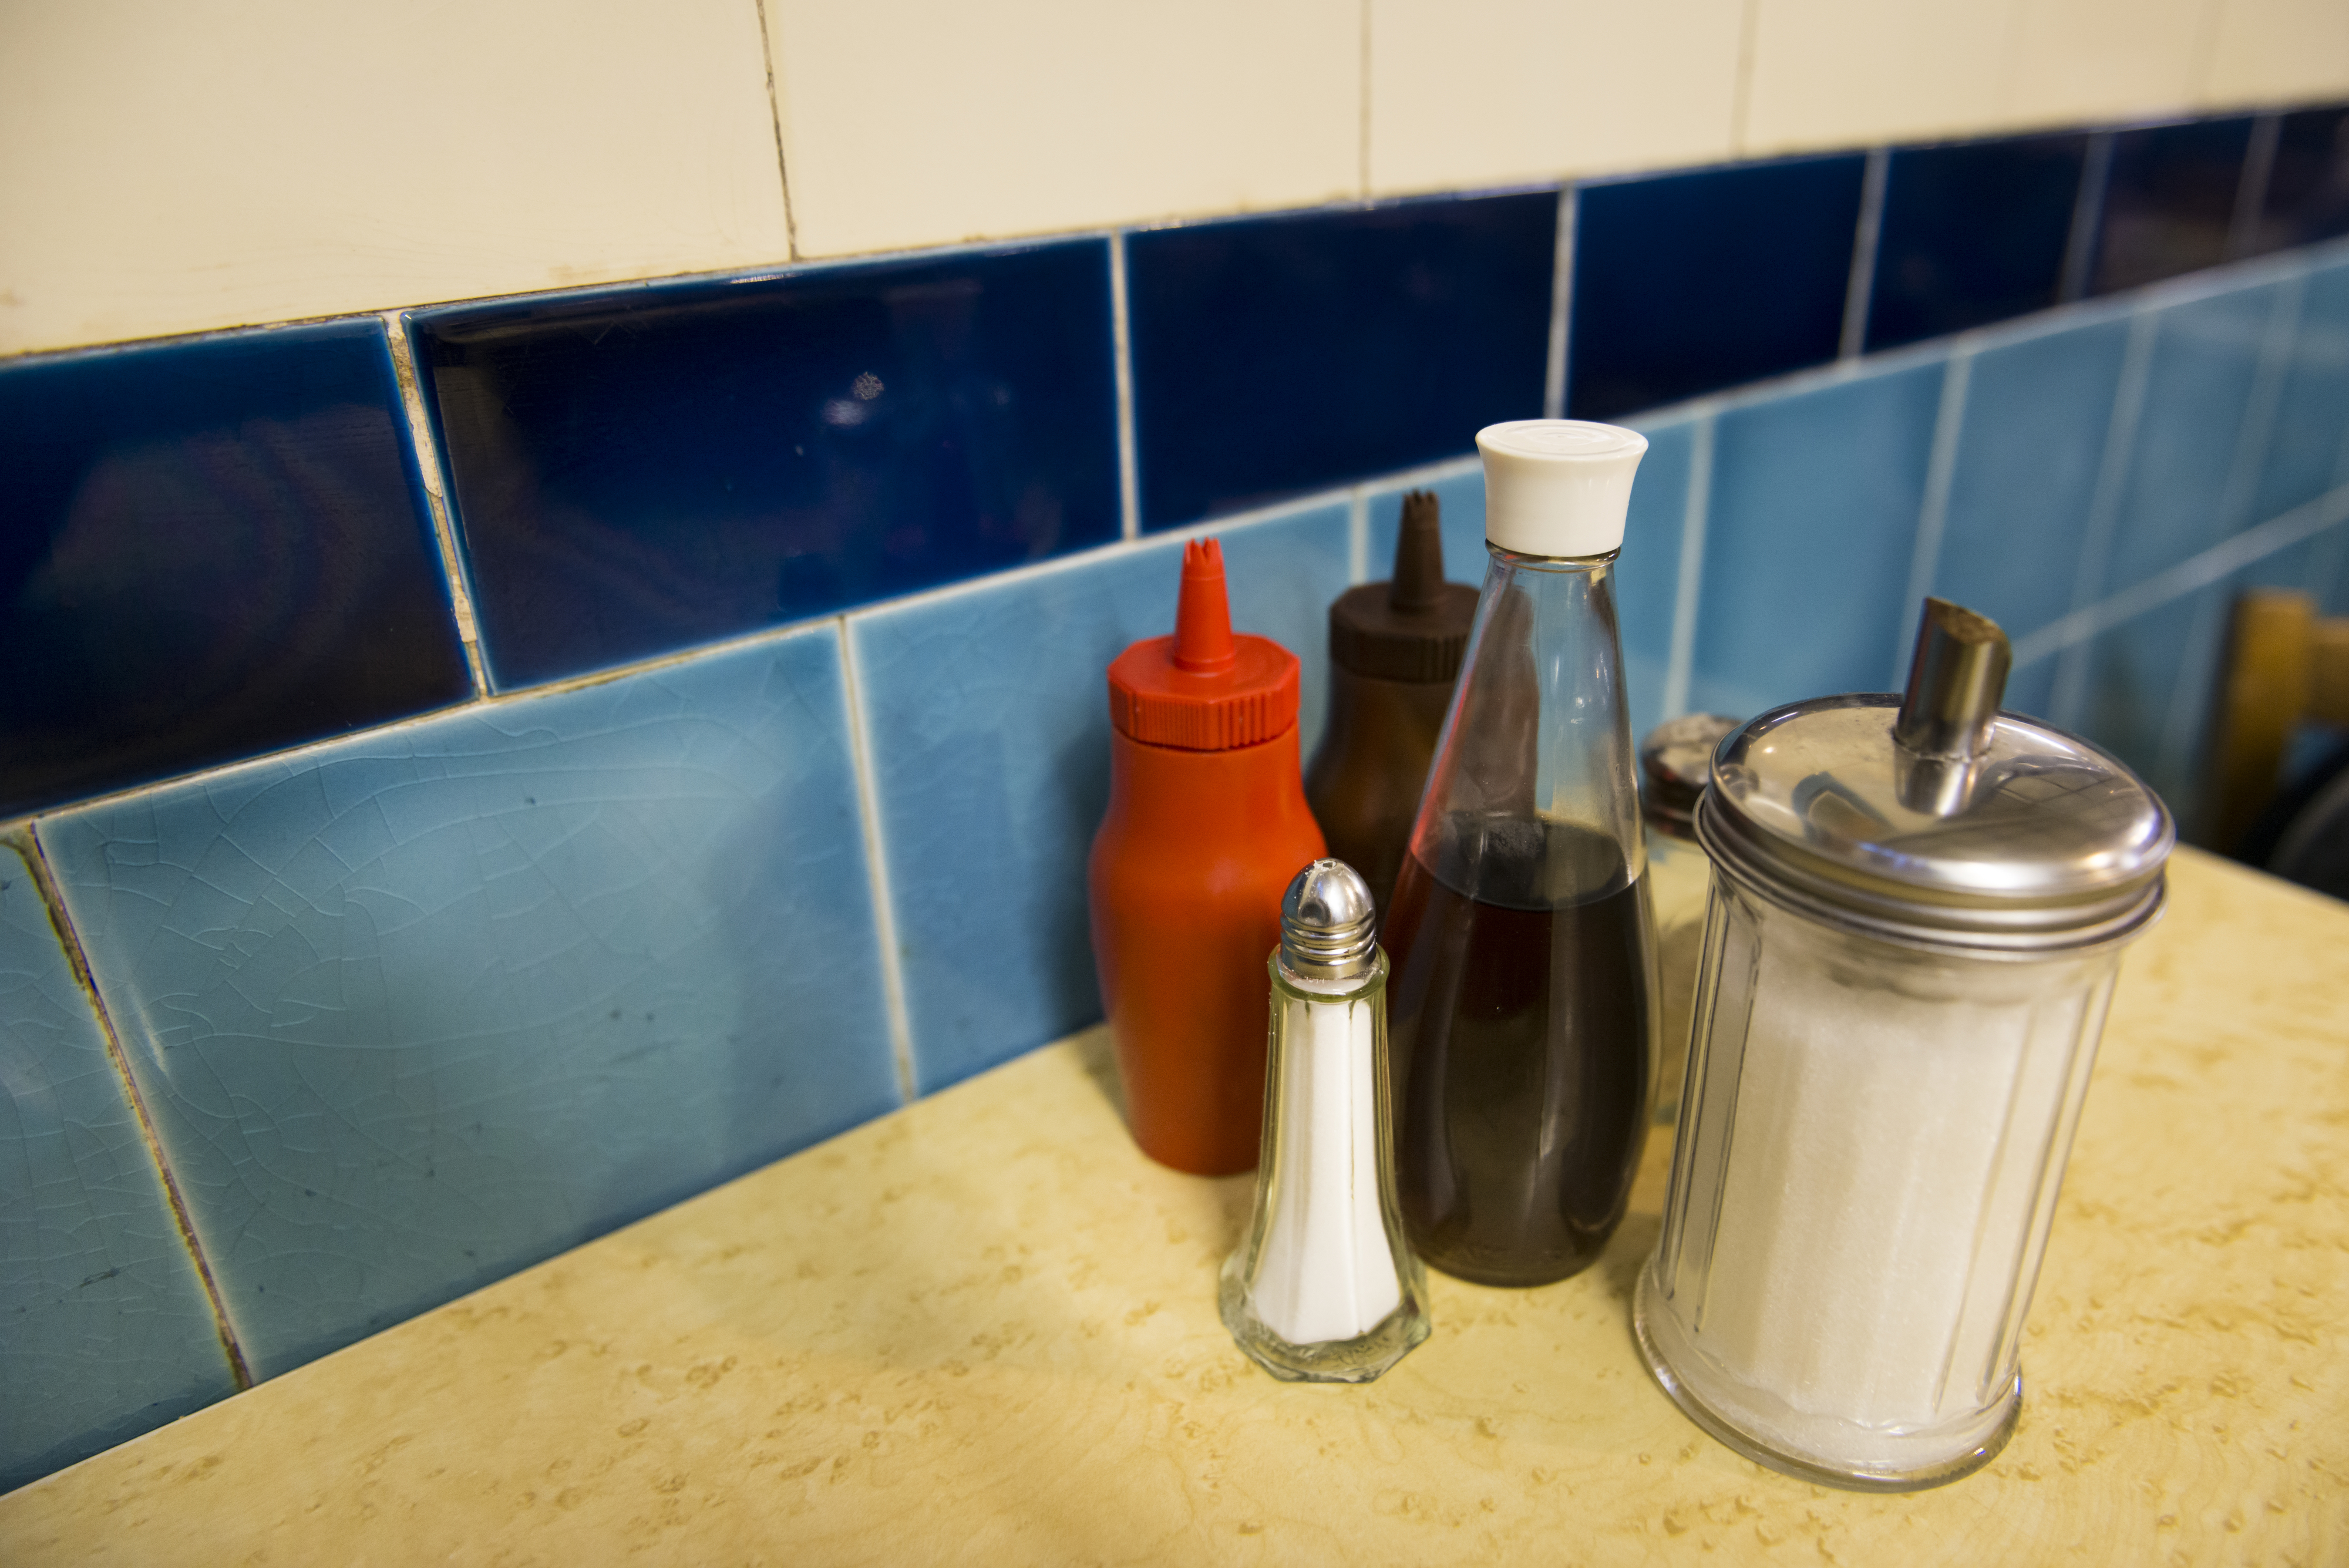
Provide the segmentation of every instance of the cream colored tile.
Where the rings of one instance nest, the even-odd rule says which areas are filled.
[[[2341,0],[2222,0],[2202,97],[2210,105],[2255,105],[2349,95],[2349,5]]]
[[[1092,0],[1009,0],[974,5],[938,0],[769,0],[769,21],[797,239],[803,254],[832,254],[1076,228],[1136,220],[1309,204],[1360,192],[1360,0],[1197,0],[1177,7],[1112,5]]]
[[[771,119],[751,0],[493,0],[430,9],[308,0],[195,0],[162,6],[116,0],[25,0],[0,9],[0,351],[24,350],[779,259],[788,249]]]
[[[1743,0],[1661,0],[1638,6],[1571,0],[1370,0],[1370,174],[1374,192],[1495,184],[1558,176],[1715,161],[1729,156]]]
[[[2193,102],[2209,47],[2215,0],[2031,0],[2023,8],[2002,119],[2013,124],[2058,124],[2174,113]]]
[[[1997,121],[2023,0],[1926,0],[1896,5],[1880,0],[1757,0],[1744,151],[1756,152],[1856,145],[1971,132]]]

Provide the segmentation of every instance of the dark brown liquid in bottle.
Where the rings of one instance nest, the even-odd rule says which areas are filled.
[[[1413,1242],[1426,1262],[1463,1279],[1522,1287],[1563,1279],[1595,1262],[1621,1219],[1645,1135],[1651,1042],[1649,931],[1644,879],[1630,879],[1613,840],[1582,828],[1510,818],[1453,817],[1437,835],[1436,862],[1477,889],[1473,898],[1433,873],[1415,854],[1406,859],[1385,929],[1385,944],[1397,967],[1391,991],[1399,1197]]]

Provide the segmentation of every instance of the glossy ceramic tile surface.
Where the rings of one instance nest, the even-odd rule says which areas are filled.
[[[2080,731],[2126,762],[2165,800],[2185,831],[2191,832],[2198,794],[2189,749],[2172,730],[2181,720],[2197,733],[2202,715],[2191,683],[2205,674],[2211,632],[2224,607],[2223,590],[2213,587],[2169,601],[2102,633],[2076,655],[2086,668],[2077,711],[2055,715],[2057,722]]]
[[[2130,329],[2129,321],[2117,318],[2029,335],[1986,347],[1970,359],[1966,397],[1939,548],[1930,579],[1933,592],[1990,616],[2013,638],[2021,638],[2072,610],[2085,535],[2095,501]]]
[[[0,367],[0,661],[10,676],[0,694],[0,817],[404,716],[462,699],[470,688],[411,461],[381,324],[366,319]]]
[[[16,848],[0,844],[0,1490],[5,1490],[188,1413],[233,1391],[231,1372],[210,1307],[98,1026],[59,943],[34,880]]]
[[[1876,349],[1962,330],[2049,306],[2056,302],[2087,147],[2085,135],[2071,134],[1895,150],[1889,161],[1869,305],[1867,347]]]
[[[493,676],[505,688],[607,667],[1097,544],[1119,533],[1106,242],[1092,240],[747,280],[646,287],[421,316],[419,327]]]
[[[2230,478],[2238,462],[2257,463],[2270,424],[2253,396],[2277,308],[2291,309],[2294,297],[2284,285],[2237,289],[2167,307],[2158,314],[2140,414],[2130,444],[2130,463],[2116,520],[2109,564],[2096,594],[2113,592],[2165,570],[2248,525],[2251,493],[2230,494]]]
[[[2329,108],[2300,111],[2282,116],[2253,250],[2265,252],[2349,234],[2349,109]]]
[[[1829,359],[1837,353],[1852,264],[1865,160],[1856,154],[1744,166],[1586,186],[1578,192],[1569,337],[1568,410],[1577,418],[1609,419]]]
[[[1171,630],[1180,571],[1179,543],[1174,541],[853,618],[850,631],[866,721],[919,1089],[926,1094],[1101,1016],[1087,925],[1085,860],[1107,800],[1111,735],[1103,671],[1128,642]],[[1326,605],[1347,586],[1348,509],[1337,504],[1243,525],[1223,536],[1235,628],[1278,639],[1303,659],[1302,754],[1310,756],[1326,703]]]
[[[2215,265],[2225,259],[2252,123],[2247,116],[2121,131],[2115,135],[2091,293],[2110,293]]]
[[[1160,528],[1473,451],[1475,431],[1490,422],[1540,414],[1553,286],[1557,195],[1537,193],[1449,199],[1152,231],[1129,236],[1126,245],[1142,511],[1145,528]]]
[[[1777,703],[1836,692],[1888,690],[1901,633],[1915,613],[1907,601],[1916,531],[1944,372],[1938,362],[1878,373],[1725,412],[1719,418],[1691,689],[1691,708],[1746,717]]]
[[[270,1376],[885,1110],[896,1103],[834,628],[825,628],[573,691],[478,708],[44,821],[40,832],[255,1374]]]
[[[2277,404],[2249,522],[2255,524],[2301,504],[2349,480],[2349,260],[2336,260],[2307,275],[2291,345],[2291,365]]]
[[[1635,478],[1623,545],[1616,564],[1616,599],[1634,741],[1661,720],[1671,662],[1690,486],[1693,480],[1699,432],[1694,421],[1682,421],[1644,428],[1651,444]]]

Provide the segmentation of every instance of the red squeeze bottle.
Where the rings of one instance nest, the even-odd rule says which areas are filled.
[[[1154,1159],[1185,1172],[1218,1176],[1248,1170],[1258,1159],[1269,994],[1267,957],[1278,943],[1280,898],[1298,869],[1324,854],[1324,840],[1302,793],[1299,731],[1299,661],[1272,639],[1231,632],[1220,545],[1213,539],[1185,544],[1175,633],[1131,644],[1107,670],[1113,733],[1110,801],[1089,861],[1092,940],[1135,1140]]]

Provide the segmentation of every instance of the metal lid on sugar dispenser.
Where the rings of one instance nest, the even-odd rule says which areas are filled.
[[[2005,635],[1989,619],[1945,601],[1928,598],[1906,694],[1849,694],[1790,704],[1758,715],[1720,747],[1697,815],[1698,836],[1723,871],[1762,895],[1825,920],[1899,940],[2030,952],[2101,943],[2132,934],[2158,912],[2175,826],[2163,803],[2119,761],[2080,738],[1999,708],[2010,659]]]

